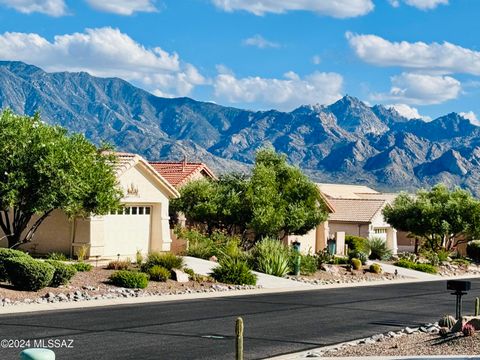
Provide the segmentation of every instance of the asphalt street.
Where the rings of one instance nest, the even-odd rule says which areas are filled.
[[[134,359],[234,359],[234,333],[236,317],[242,316],[245,323],[245,359],[259,359],[365,337],[374,334],[435,321],[445,313],[455,313],[455,299],[446,288],[446,281],[430,282],[322,290],[155,303],[7,315],[0,316],[0,339],[6,339],[42,342],[53,347],[62,346],[54,350],[59,360]],[[480,296],[480,279],[472,280],[472,289],[464,298],[464,313],[473,313],[475,296]],[[0,348],[0,359],[17,359],[20,349]]]

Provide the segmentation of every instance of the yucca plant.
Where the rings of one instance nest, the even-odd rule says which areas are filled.
[[[377,237],[375,237],[368,240],[367,245],[368,250],[367,253],[370,253],[369,258],[369,259],[376,260],[386,260],[392,257],[392,251],[387,247],[386,242],[386,241],[381,238]]]
[[[290,252],[288,247],[279,240],[271,238],[265,238],[258,243],[257,243],[252,252],[254,269],[263,273],[281,277],[285,276],[291,271],[290,262]]]

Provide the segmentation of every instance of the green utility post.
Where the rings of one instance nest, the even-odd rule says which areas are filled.
[[[478,296],[475,301],[475,316],[479,316],[480,314],[480,299]]]
[[[300,247],[301,243],[297,241],[293,241],[292,244],[295,255],[294,268],[294,275],[296,276],[300,275],[301,258],[300,253]]]
[[[236,320],[236,360],[242,360],[244,359],[243,354],[243,336],[244,328],[243,319],[239,316]]]

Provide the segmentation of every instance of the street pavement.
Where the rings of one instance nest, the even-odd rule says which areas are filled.
[[[365,337],[375,334],[435,321],[445,313],[454,313],[455,299],[446,288],[446,281],[410,283],[252,295],[153,303],[5,315],[0,315],[0,339],[23,340],[51,345],[59,360],[102,359],[234,359],[234,324],[237,316],[242,316],[245,323],[245,359],[261,359]],[[472,279],[472,289],[464,299],[464,313],[473,313],[475,296],[480,296],[480,279]],[[21,349],[0,348],[0,359],[17,359]]]

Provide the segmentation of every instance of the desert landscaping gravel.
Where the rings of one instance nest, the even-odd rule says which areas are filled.
[[[322,354],[323,357],[349,357],[372,356],[405,356],[440,355],[476,355],[480,354],[480,336],[478,333],[470,337],[464,337],[461,333],[450,335],[449,337],[443,338],[437,334],[430,334],[421,332],[417,332],[412,334],[399,336],[367,344],[362,344],[354,346],[348,346],[336,351],[328,351]]]

